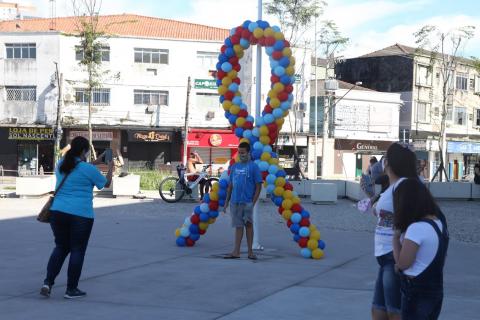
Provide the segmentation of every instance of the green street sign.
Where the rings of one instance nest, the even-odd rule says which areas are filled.
[[[197,89],[217,89],[217,87],[216,80],[208,79],[195,79],[194,82],[194,88]]]

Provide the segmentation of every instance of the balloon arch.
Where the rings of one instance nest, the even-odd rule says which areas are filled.
[[[289,42],[285,40],[284,35],[277,26],[270,27],[269,23],[261,20],[253,22],[247,20],[242,25],[232,29],[229,37],[225,39],[217,65],[217,82],[220,98],[226,117],[231,125],[232,132],[243,142],[251,144],[251,156],[262,172],[264,186],[271,195],[271,200],[278,208],[278,212],[285,220],[288,227],[293,234],[293,238],[301,248],[301,255],[306,258],[321,259],[324,254],[325,243],[320,239],[320,233],[314,224],[310,222],[310,213],[302,207],[300,198],[286,178],[286,173],[279,165],[278,155],[272,151],[272,146],[278,138],[278,134],[291,107],[294,97],[292,93],[295,80],[295,62]],[[269,57],[271,69],[271,86],[262,115],[259,119],[255,119],[247,112],[247,106],[242,100],[242,96],[239,90],[240,80],[237,73],[241,70],[240,60],[244,55],[244,50],[255,44],[266,48],[266,52]],[[224,205],[227,193],[228,180],[228,173],[224,172],[218,183],[214,184],[209,194],[205,195],[201,204],[196,206],[193,213],[185,219],[183,226],[175,231],[177,246],[193,246],[200,236],[205,234],[209,226],[214,223],[219,214],[219,208]],[[239,159],[231,159],[230,165],[234,163]]]

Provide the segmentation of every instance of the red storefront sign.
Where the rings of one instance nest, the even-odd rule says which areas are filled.
[[[229,131],[215,130],[206,130],[202,131],[198,130],[193,131],[188,133],[188,138],[187,147],[205,147],[228,148],[237,148],[239,143],[239,139],[233,133],[229,133]]]

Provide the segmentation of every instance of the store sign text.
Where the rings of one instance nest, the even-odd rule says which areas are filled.
[[[54,140],[54,130],[51,128],[30,128],[11,127],[9,130],[9,134],[8,139],[11,140]]]

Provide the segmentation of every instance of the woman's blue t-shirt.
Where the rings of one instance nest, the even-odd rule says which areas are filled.
[[[93,203],[93,189],[95,185],[99,189],[104,188],[107,180],[95,166],[86,162],[80,161],[68,176],[60,189],[55,196],[51,209],[54,211],[59,211],[87,218],[94,218]],[[55,175],[56,173],[56,187],[57,189],[65,175],[59,171],[62,160],[58,163]]]

